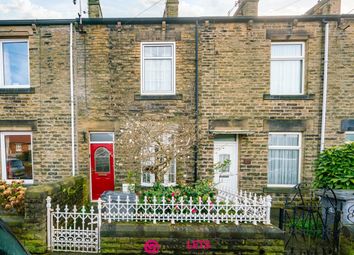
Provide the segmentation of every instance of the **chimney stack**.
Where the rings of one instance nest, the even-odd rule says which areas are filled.
[[[178,17],[179,1],[180,0],[167,0],[166,2],[166,6],[164,12],[163,17]]]
[[[304,14],[306,15],[339,15],[341,12],[341,0],[318,0],[318,3],[313,7]]]
[[[238,8],[235,13],[234,16],[258,16],[258,6],[259,0],[239,0],[238,5],[239,3]]]
[[[89,18],[101,18],[103,17],[101,8],[99,0],[88,0],[88,12]]]

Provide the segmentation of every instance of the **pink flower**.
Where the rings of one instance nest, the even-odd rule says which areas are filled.
[[[175,195],[175,193],[173,191],[171,195],[172,195],[173,198]]]
[[[192,212],[194,214],[198,211],[195,209],[193,209]]]

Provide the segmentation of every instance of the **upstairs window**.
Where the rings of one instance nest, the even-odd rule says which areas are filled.
[[[16,88],[29,87],[30,82],[29,77],[29,46],[27,40],[8,39],[10,40],[0,40],[0,87],[9,88]]]
[[[141,67],[141,95],[175,95],[175,43],[142,43],[141,48],[142,48]]]
[[[304,43],[300,42],[294,43],[272,43],[271,50],[271,78],[270,95],[299,95],[303,94],[304,90],[304,61],[305,47]]]

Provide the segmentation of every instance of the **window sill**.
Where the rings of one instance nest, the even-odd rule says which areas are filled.
[[[263,97],[264,100],[313,100],[315,96],[315,94],[297,95],[276,95],[264,94]]]
[[[287,187],[267,187],[263,188],[263,192],[266,193],[270,193],[285,194],[289,194],[294,193],[295,190],[294,187],[290,187],[291,186]]]
[[[35,88],[0,88],[0,95],[3,94],[34,94],[35,92]]]
[[[154,100],[182,100],[183,97],[182,94],[170,95],[144,95],[136,94],[134,97],[135,101]]]

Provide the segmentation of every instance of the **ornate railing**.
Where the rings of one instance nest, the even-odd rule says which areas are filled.
[[[231,200],[227,199],[223,201],[218,197],[214,203],[209,197],[205,203],[199,196],[196,204],[191,196],[186,202],[183,198],[178,199],[172,198],[167,200],[164,196],[158,200],[155,196],[151,199],[144,197],[143,202],[139,202],[139,196],[132,200],[129,196],[118,196],[113,199],[109,195],[108,201],[102,202],[102,219],[109,222],[116,221],[123,221],[128,222],[132,221],[157,222],[170,222],[173,224],[176,222],[204,222],[220,224],[221,223],[249,223],[258,224],[256,223],[270,224],[271,196],[264,197],[249,193],[239,193],[243,195],[236,195],[235,199]]]

